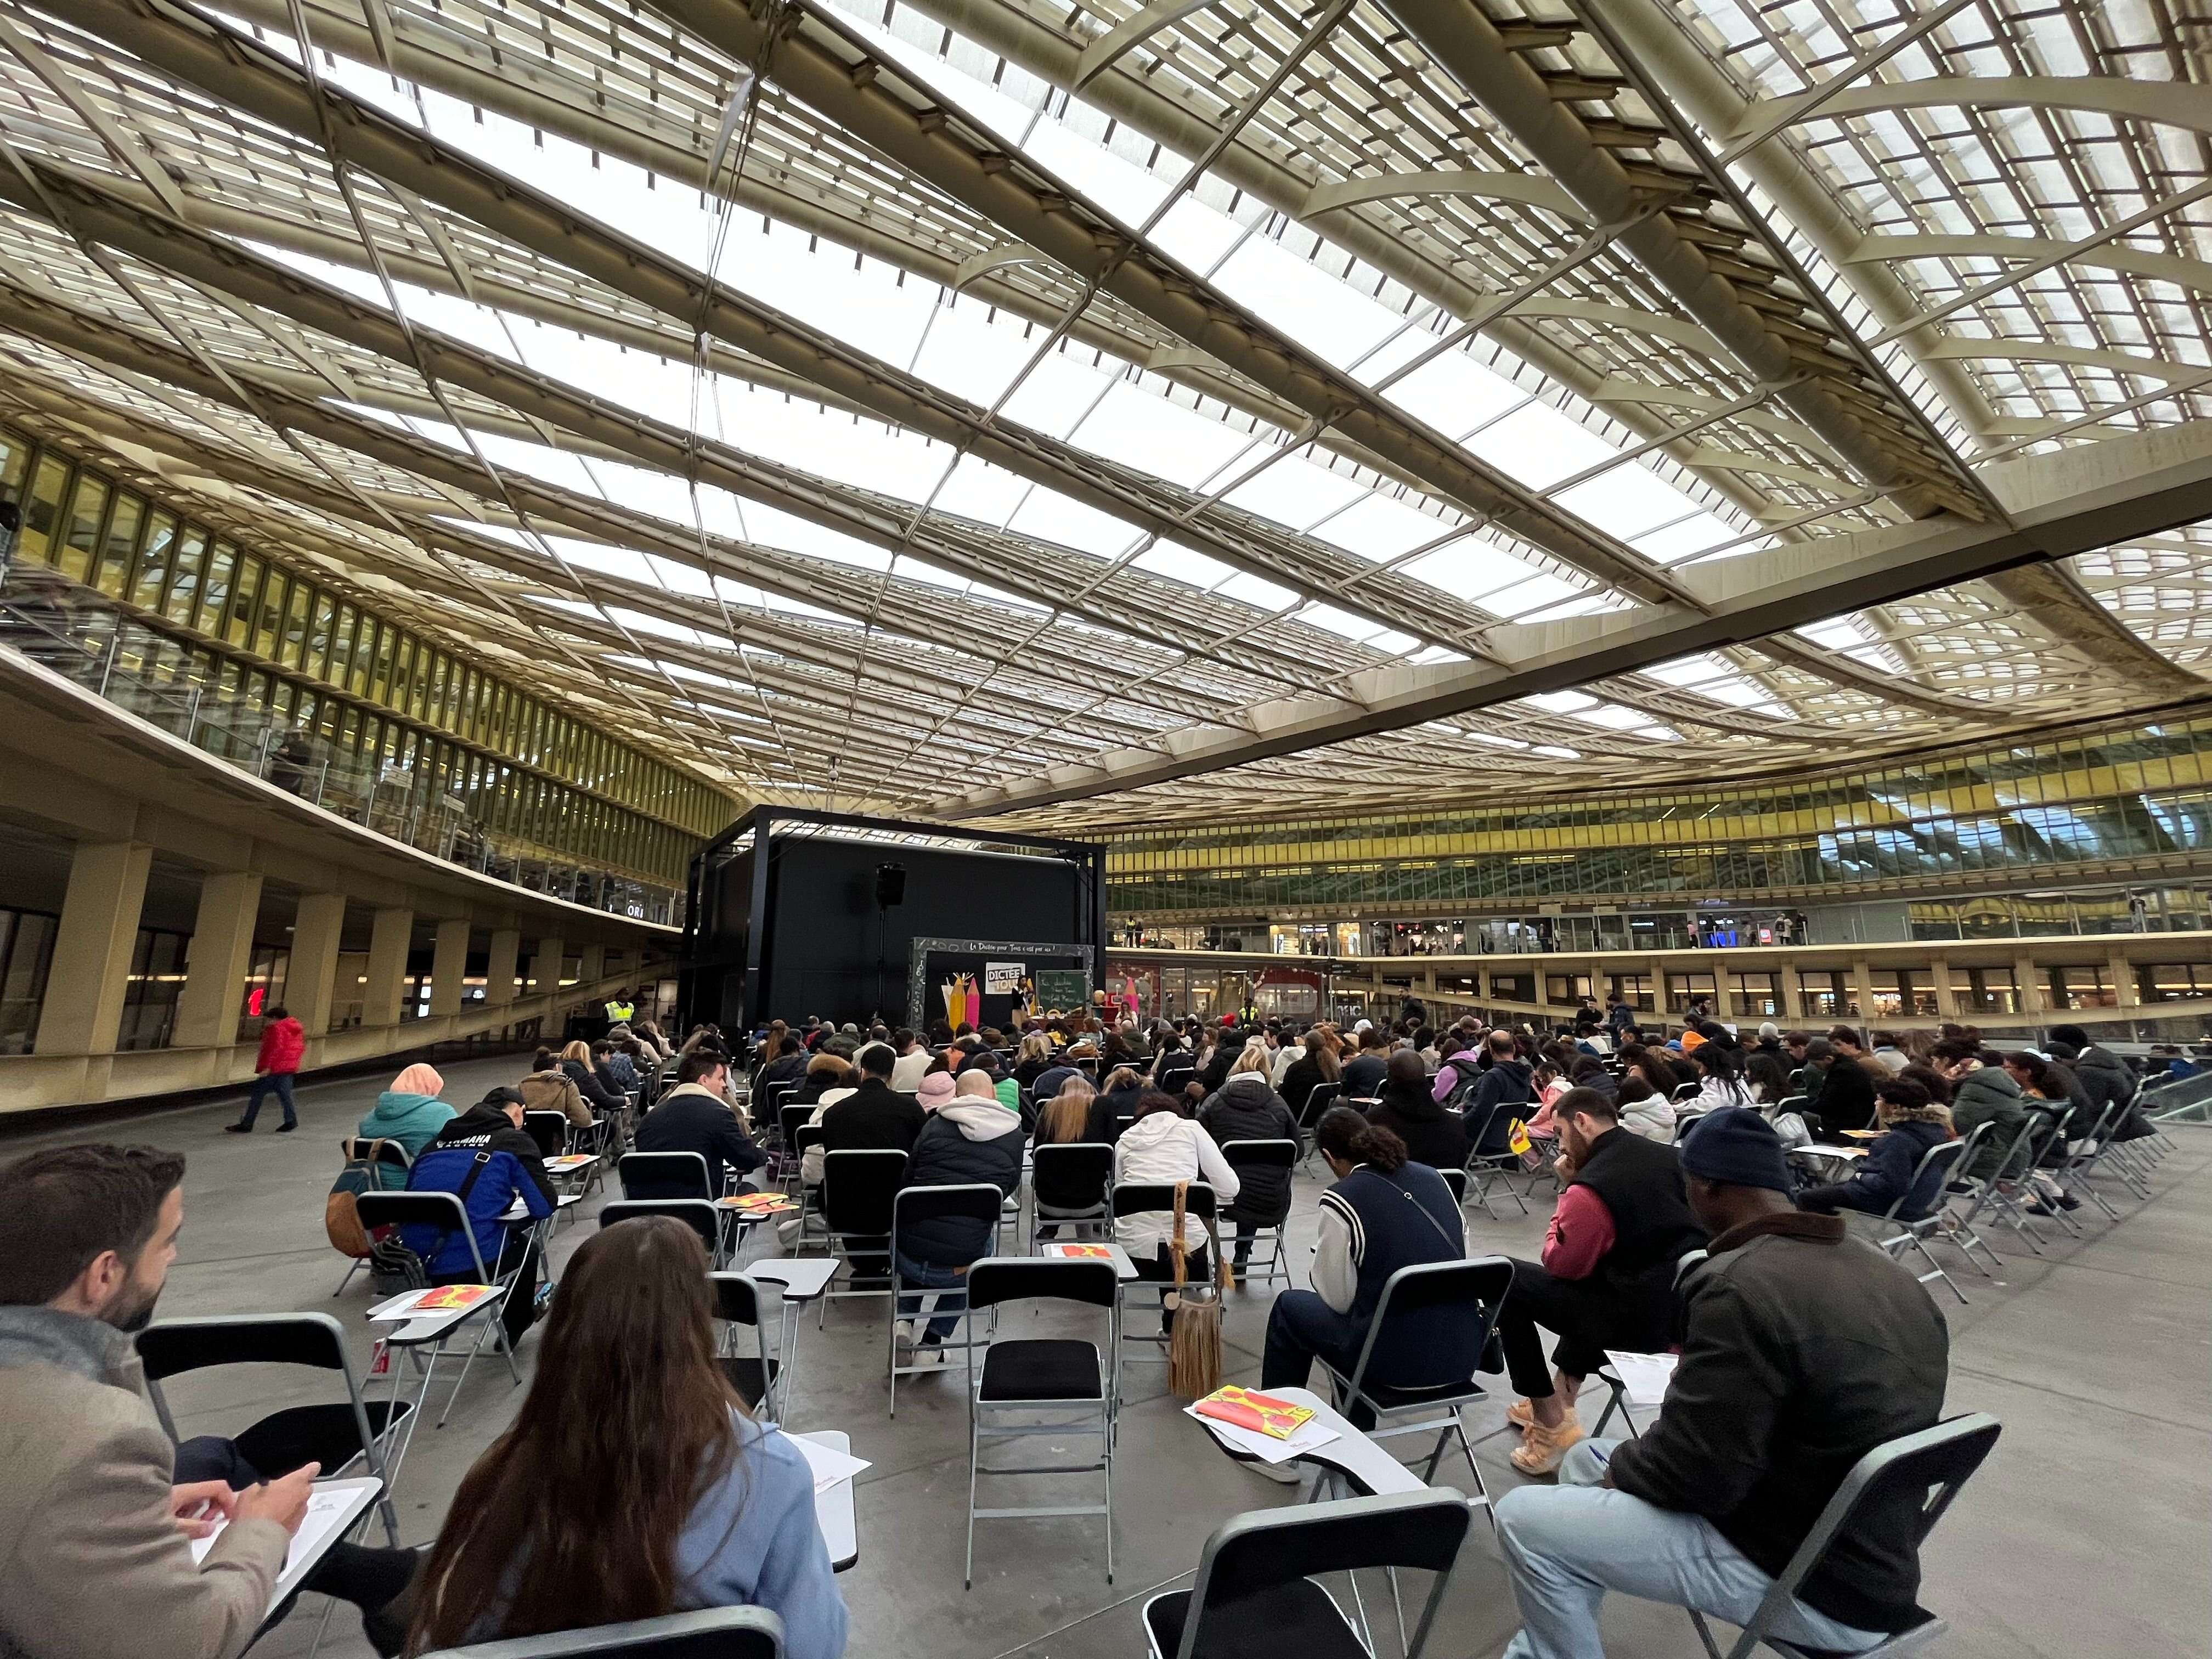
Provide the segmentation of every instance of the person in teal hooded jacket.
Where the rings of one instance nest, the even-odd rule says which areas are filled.
[[[384,1138],[399,1141],[412,1161],[458,1114],[453,1107],[437,1097],[443,1086],[442,1076],[429,1065],[418,1062],[405,1068],[395,1078],[391,1086],[379,1096],[373,1110],[361,1120],[357,1133],[364,1138]]]

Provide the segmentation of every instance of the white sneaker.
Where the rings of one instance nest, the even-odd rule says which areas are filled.
[[[908,1319],[899,1319],[895,1322],[894,1331],[896,1342],[902,1348],[909,1348],[915,1344],[916,1334],[915,1322]]]
[[[1249,1462],[1246,1466],[1251,1472],[1277,1484],[1296,1486],[1304,1480],[1303,1468],[1296,1459],[1277,1463],[1271,1463],[1255,1460]]]
[[[945,1364],[947,1357],[941,1345],[934,1343],[921,1343],[915,1346],[904,1364],[907,1369],[925,1369],[940,1367]]]

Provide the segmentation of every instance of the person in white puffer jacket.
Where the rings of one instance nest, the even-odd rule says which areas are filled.
[[[1136,1101],[1136,1118],[1115,1143],[1113,1178],[1116,1185],[1204,1182],[1213,1188],[1218,1214],[1238,1196],[1240,1180],[1206,1129],[1194,1119],[1182,1115],[1178,1102],[1158,1091],[1148,1091]],[[1173,1279],[1171,1211],[1165,1209],[1124,1216],[1115,1222],[1115,1237],[1130,1255],[1140,1278],[1158,1282]],[[1201,1283],[1211,1268],[1211,1257],[1200,1255],[1208,1236],[1202,1222],[1186,1219],[1187,1278]]]

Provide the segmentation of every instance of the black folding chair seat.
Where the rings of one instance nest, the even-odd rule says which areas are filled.
[[[781,1372],[780,1362],[772,1355],[765,1362],[766,1372],[763,1377],[763,1360],[755,1356],[722,1356],[719,1362],[732,1386],[744,1401],[749,1410],[757,1410],[764,1395]]]
[[[1069,1339],[1026,1340],[996,1345],[986,1350],[978,1397],[984,1401],[1095,1400],[1102,1396],[1098,1349],[1088,1341]]]
[[[1216,1609],[1190,1659],[1370,1659],[1358,1634],[1327,1590],[1310,1579],[1301,1579]],[[1193,1593],[1185,1589],[1156,1596],[1143,1610],[1158,1654],[1175,1656],[1180,1650]]]

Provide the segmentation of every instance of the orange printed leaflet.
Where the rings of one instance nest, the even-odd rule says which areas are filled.
[[[799,1206],[788,1195],[781,1194],[753,1193],[728,1196],[718,1200],[721,1206],[748,1213],[766,1214],[779,1213]]]
[[[412,1305],[411,1312],[423,1313],[468,1308],[492,1294],[494,1287],[482,1285],[460,1285],[435,1288],[426,1291]]]
[[[1052,1248],[1054,1254],[1064,1258],[1112,1260],[1112,1249],[1105,1244],[1071,1243],[1054,1244]]]
[[[1285,1441],[1316,1414],[1309,1408],[1235,1385],[1227,1385],[1197,1402],[1194,1408],[1198,1413]]]

